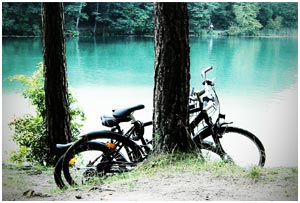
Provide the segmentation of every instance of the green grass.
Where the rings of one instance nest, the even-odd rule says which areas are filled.
[[[284,171],[289,175],[287,176],[293,177],[298,174],[298,170],[295,168],[263,168],[258,166],[247,168],[243,168],[236,165],[219,161],[204,160],[195,153],[178,153],[176,154],[163,154],[150,156],[147,160],[141,163],[133,170],[129,172],[123,173],[108,177],[104,177],[94,180],[96,181],[91,184],[108,183],[116,181],[129,180],[136,180],[140,178],[157,176],[164,175],[173,175],[177,173],[188,172],[207,172],[211,173],[215,177],[219,177],[223,175],[231,175],[246,178],[252,180],[256,182],[261,181],[271,181],[278,177],[278,175]]]
[[[244,169],[232,164],[221,162],[223,161],[211,161],[203,160],[198,154],[194,153],[178,153],[174,154],[162,154],[150,156],[147,160],[141,163],[133,170],[129,172],[123,173],[108,177],[103,177],[96,180],[101,182],[110,182],[129,179],[138,179],[144,177],[158,176],[163,174],[166,175],[175,174],[173,173],[189,172],[208,171],[213,173],[217,176],[221,176],[223,174],[233,174],[237,172],[242,172]],[[92,182],[93,184],[97,182]]]
[[[254,180],[257,180],[261,177],[262,173],[262,168],[260,167],[253,167],[249,169],[248,174],[249,177]]]

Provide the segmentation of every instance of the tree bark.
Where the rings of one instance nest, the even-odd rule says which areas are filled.
[[[190,84],[189,86],[190,74],[189,47],[188,16],[186,3],[160,3],[158,2],[154,4],[155,22],[155,69],[154,103],[153,123],[154,151],[158,153],[170,153],[176,151],[186,152],[194,149],[195,147],[188,129],[189,123],[188,104]]]
[[[46,118],[46,126],[50,151],[52,155],[56,155],[56,149],[55,144],[60,143],[66,143],[70,142],[71,133],[70,126],[69,104],[67,88],[66,69],[65,43],[64,32],[64,26],[63,3],[42,3],[43,48],[44,62],[45,90]]]

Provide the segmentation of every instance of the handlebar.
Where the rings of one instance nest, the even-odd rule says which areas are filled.
[[[206,80],[206,73],[213,69],[213,66],[209,66],[203,70],[202,71],[201,73],[203,80]]]
[[[204,89],[203,89],[200,91],[195,91],[193,87],[191,93],[190,97],[190,101],[198,101],[204,105],[202,106],[201,104],[200,107],[201,107],[203,111],[207,111],[214,106],[214,98],[211,98],[211,95],[210,95],[208,86],[214,86],[214,82],[208,79],[206,79],[206,74],[213,69],[213,66],[208,66],[208,67],[201,71],[201,73],[203,80],[202,84],[204,85]],[[203,101],[204,98],[208,99],[205,101]]]

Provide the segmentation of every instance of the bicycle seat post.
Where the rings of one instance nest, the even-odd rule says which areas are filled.
[[[114,132],[122,133],[122,131],[119,125],[113,127],[112,126],[111,131]]]

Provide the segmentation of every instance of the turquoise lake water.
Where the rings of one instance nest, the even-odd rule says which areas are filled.
[[[228,119],[234,121],[234,125],[243,127],[253,132],[262,140],[266,147],[268,156],[267,165],[272,166],[290,165],[294,166],[298,164],[298,135],[297,131],[298,119],[297,115],[298,105],[298,38],[220,38],[190,38],[191,85],[200,90],[201,77],[200,73],[202,69],[210,65],[214,65],[214,70],[209,73],[209,77],[216,78],[216,88],[219,93],[222,112],[227,113]],[[114,38],[91,38],[67,39],[67,68],[69,85],[76,96],[80,105],[86,113],[87,119],[83,131],[89,131],[102,128],[99,121],[100,114],[110,113],[110,109],[144,102],[146,109],[136,114],[146,120],[152,119],[152,95],[154,67],[154,49],[153,38],[133,37],[116,37]],[[31,75],[37,63],[42,61],[42,46],[40,38],[3,38],[2,51],[2,71],[3,139],[3,143],[9,143],[9,130],[4,127],[15,116],[34,111],[17,91],[22,86],[15,82],[9,82],[8,77],[17,74]]]
[[[216,68],[211,76],[217,78],[221,88],[225,89],[229,88],[234,91],[238,91],[247,87],[249,94],[265,92],[273,93],[289,86],[297,81],[298,38],[190,38],[191,76],[191,85],[196,87],[200,79],[200,71],[207,66],[212,65]],[[153,38],[119,38],[97,38],[71,39],[67,40],[67,61],[69,84],[72,87],[127,86],[153,86],[153,67],[154,51]],[[27,38],[23,39],[3,38],[2,69],[2,85],[5,92],[14,89],[16,85],[6,80],[10,75],[21,74],[30,75],[38,62],[42,61],[42,47],[40,38]]]

